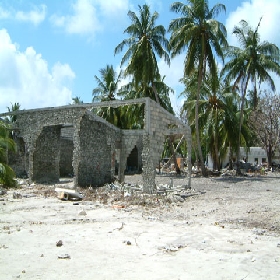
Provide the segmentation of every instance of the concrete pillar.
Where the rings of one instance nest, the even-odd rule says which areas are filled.
[[[102,122],[92,120],[87,114],[82,119],[80,123],[79,141],[80,149],[79,153],[80,155],[78,170],[79,177],[78,178],[78,182],[79,186],[91,186],[96,187],[112,181],[111,172],[111,135],[112,131]]]
[[[147,135],[143,135],[143,143],[142,158],[143,166],[142,170],[143,184],[143,191],[146,193],[153,193],[155,189],[155,168],[153,160],[153,155],[150,138],[150,135],[146,134]]]
[[[74,146],[73,153],[73,157],[72,162],[74,177],[74,186],[77,187],[78,187],[79,178],[79,174],[78,169],[79,171],[80,157],[80,139],[79,135],[80,131],[80,124],[81,118],[77,119],[73,122],[74,131],[73,134],[73,148]]]
[[[125,172],[127,158],[126,157],[126,150],[122,139],[121,146],[121,148],[119,150],[119,160],[118,177],[118,181],[121,183],[123,183],[125,178],[124,172]]]
[[[191,149],[192,151],[191,146],[192,142],[191,141],[191,130],[189,129],[187,134],[185,134],[185,138],[187,139],[187,156],[188,172],[188,176],[187,174],[188,182],[188,186],[190,189],[191,185],[191,177],[192,171],[191,154]]]

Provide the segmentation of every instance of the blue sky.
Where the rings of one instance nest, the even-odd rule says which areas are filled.
[[[94,75],[99,76],[99,69],[112,64],[118,72],[123,53],[114,56],[114,49],[126,36],[122,31],[131,24],[127,15],[128,10],[137,11],[137,6],[146,3],[150,5],[152,12],[156,10],[159,14],[158,24],[163,24],[167,30],[170,21],[178,16],[170,11],[170,4],[176,1],[164,0],[152,0],[146,1],[132,0],[0,0],[0,112],[6,112],[11,103],[19,102],[22,109],[26,109],[65,105],[71,103],[73,97],[78,96],[85,102],[92,102],[92,89],[96,86]],[[244,1],[220,0],[227,8],[226,14],[222,14],[219,18],[227,27],[229,43],[233,45],[237,43],[231,33],[234,25],[238,24],[241,19],[246,19],[254,28],[262,15],[263,17],[260,29],[261,40],[267,40],[280,46],[280,9],[279,0],[258,0]],[[169,68],[162,60],[158,61],[162,75],[166,75],[165,82],[175,90],[174,94],[170,96],[175,111],[179,111],[182,101],[178,96],[184,90],[178,80],[182,77],[184,54],[172,60]],[[208,5],[211,7],[220,1],[210,0]],[[277,80],[276,85],[280,85]]]

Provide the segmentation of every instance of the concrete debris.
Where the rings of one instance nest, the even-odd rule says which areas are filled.
[[[82,200],[83,198],[83,194],[79,193],[74,190],[62,188],[55,188],[55,190],[58,194],[58,198],[65,201],[70,200]]]
[[[17,180],[17,184],[20,185],[26,185],[26,180]]]
[[[168,178],[170,181],[170,183],[163,183],[157,184],[151,194],[147,194],[143,192],[143,186],[137,182],[131,183],[132,182],[127,183],[125,182],[121,184],[116,181],[114,183],[106,184],[104,186],[96,188],[90,187],[86,190],[85,189],[83,200],[88,201],[94,199],[96,205],[97,203],[110,205],[113,208],[125,209],[132,205],[153,206],[158,205],[162,205],[174,203],[183,202],[189,197],[202,194],[202,192],[198,192],[193,189],[185,183],[181,185],[176,185],[177,180]],[[61,199],[64,199],[63,195]]]
[[[83,211],[79,212],[79,215],[85,215],[83,216],[87,215],[86,211],[82,210]]]
[[[58,259],[71,259],[70,255],[68,254],[60,254],[59,256],[58,254]]]
[[[130,188],[130,189],[132,193],[135,192],[142,192],[143,188],[139,186],[134,186]]]
[[[168,185],[166,184],[159,184],[158,189],[158,190],[162,191],[166,191],[168,187]]]
[[[36,195],[34,194],[22,194],[22,197],[25,198],[29,198],[36,197]]]
[[[112,182],[109,186],[110,190],[117,191],[115,190],[119,190],[120,187],[117,185],[113,183]]]
[[[171,244],[166,246],[160,247],[159,246],[159,250],[162,250],[166,252],[177,252],[178,250],[186,247],[186,245],[181,245],[183,244],[175,245]]]
[[[0,188],[0,195],[5,195],[7,192],[8,191],[2,188]]]
[[[253,231],[254,234],[259,235],[264,235],[266,232],[266,230],[262,229],[260,229],[254,228]]]
[[[227,176],[236,176],[236,170],[227,170],[225,171],[220,175],[224,177]]]
[[[58,240],[60,241],[56,242],[56,246],[59,247],[61,247],[63,244],[62,240]]]
[[[174,197],[175,201],[173,202],[184,202],[185,201],[184,198],[183,198],[179,196],[175,195]]]
[[[18,193],[19,192],[14,192],[13,195],[13,199],[22,199],[22,194]]]

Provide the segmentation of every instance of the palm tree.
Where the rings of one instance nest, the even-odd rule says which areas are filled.
[[[8,126],[4,122],[0,121],[0,184],[1,184],[8,187],[13,187],[16,185],[15,174],[13,170],[7,163],[7,150],[11,150],[15,151],[16,147],[16,145],[14,141],[9,137],[9,131]]]
[[[200,99],[197,103],[196,96],[198,80],[194,78],[197,76],[197,71],[190,77],[182,80],[185,84],[185,90],[182,94],[188,98],[184,101],[183,110],[187,111],[188,113],[189,120],[192,126],[195,126],[195,112],[196,104],[198,104],[198,112],[200,132],[202,141],[202,145],[206,151],[209,151],[214,161],[214,169],[218,171],[220,167],[219,160],[219,149],[220,137],[219,133],[222,125],[224,108],[222,101],[220,100],[221,96],[221,92],[217,86],[223,85],[221,83],[216,81],[214,82],[208,72],[205,77],[201,85],[201,90]]]
[[[223,46],[227,46],[226,33],[226,27],[214,18],[222,11],[226,10],[225,6],[221,4],[217,4],[210,9],[207,0],[188,0],[186,5],[180,2],[176,2],[171,5],[171,11],[181,14],[182,17],[172,20],[169,26],[169,31],[171,31],[170,45],[172,58],[181,53],[188,47],[184,64],[184,76],[191,76],[195,69],[199,69],[196,78],[198,80],[197,89],[195,113],[195,126],[198,151],[203,175],[207,176],[201,147],[199,123],[198,101],[200,100],[200,92],[202,83],[207,69],[213,77],[218,77],[216,63],[213,51],[214,50],[218,57],[223,60]]]
[[[73,98],[72,99],[72,104],[82,104],[83,102],[80,97],[76,96]]]
[[[154,88],[158,94],[158,102],[162,108],[163,107],[166,110],[172,114],[174,114],[174,110],[173,110],[170,98],[170,94],[174,94],[174,90],[170,87],[164,82],[165,76],[162,79],[160,75],[157,80],[153,82],[153,87],[149,86],[144,89],[142,86],[135,88],[135,83],[131,82],[126,85],[122,87],[118,94],[118,95],[123,97],[125,99],[131,99],[138,98],[149,97],[154,100]]]
[[[222,145],[219,150],[220,152],[220,157],[224,158],[228,149],[229,149],[229,168],[232,169],[233,167],[233,153],[238,154],[238,140],[237,136],[239,132],[240,106],[240,95],[236,92],[232,91],[232,87],[225,83],[225,85],[223,93],[220,98],[223,104],[223,120],[220,133],[221,134],[222,142],[221,140]],[[241,131],[241,142],[243,147],[250,147],[256,144],[254,131],[250,128],[249,118],[252,108],[249,101],[245,100],[244,115],[244,120],[242,124]]]
[[[219,148],[221,158],[225,157],[227,150],[229,150],[229,169],[232,170],[233,168],[233,153],[237,151],[237,140],[236,136],[238,133],[238,117],[240,113],[238,103],[239,105],[239,95],[235,92],[230,92],[231,87],[226,84],[223,88],[223,93],[221,97],[220,97],[223,104],[224,109],[224,115],[222,124],[221,135],[222,138],[221,145]]]
[[[274,73],[280,76],[280,68],[279,61],[280,63],[279,49],[277,46],[266,41],[262,42],[260,41],[260,37],[258,30],[261,22],[261,18],[255,30],[252,29],[245,20],[240,21],[240,26],[235,26],[233,32],[237,37],[242,48],[232,46],[228,48],[226,55],[230,60],[225,65],[222,71],[225,74],[228,81],[234,81],[233,88],[239,87],[241,94],[240,116],[239,125],[237,160],[237,172],[240,173],[240,166],[239,162],[240,158],[240,153],[241,131],[243,122],[244,108],[244,103],[250,81],[253,87],[253,93],[254,107],[257,107],[257,83],[267,82],[272,90],[275,91],[275,85],[270,73]]]
[[[76,96],[73,98],[72,99],[72,103],[70,104],[82,104],[83,102],[80,97]]]
[[[96,81],[98,86],[92,90],[93,102],[100,101],[111,101],[116,100],[116,96],[120,79],[122,72],[118,74],[114,71],[113,65],[106,65],[106,67],[99,70],[100,78],[95,75],[94,77]],[[96,110],[96,114],[97,114],[105,119],[109,122],[121,128],[121,108],[113,108],[109,107],[107,108],[101,108],[98,110]]]
[[[9,112],[14,112],[20,110],[20,106],[22,106],[17,102],[16,101],[13,105],[11,102],[11,107],[12,108],[8,107],[7,108]],[[17,115],[11,115],[11,117],[10,115],[8,119],[7,117],[7,121],[10,122],[16,122],[17,118]]]
[[[117,91],[119,82],[120,82],[121,72],[121,70],[118,76],[113,67],[113,65],[106,65],[106,67],[99,70],[99,72],[101,76],[100,78],[95,75],[94,77],[96,81],[98,86],[97,87],[93,89],[92,93],[93,97],[93,102],[98,101],[105,101],[116,100],[115,96]]]
[[[120,120],[118,125],[116,122],[111,122],[114,124],[123,129],[143,129],[144,125],[144,104],[133,104],[135,105],[123,106],[118,109]],[[152,87],[150,87],[144,92],[140,86],[136,91],[133,81],[128,83],[120,88],[117,94],[121,99],[128,100],[138,98],[148,97],[153,98],[154,95]],[[172,114],[174,113],[169,96],[169,94],[174,92],[173,89],[166,85],[164,81],[165,76],[160,80],[154,82],[154,86],[159,93],[158,98],[159,96],[159,102],[162,107]],[[101,116],[105,117],[108,121],[106,113]]]
[[[148,5],[144,4],[143,6],[138,5],[139,11],[139,15],[129,10],[128,15],[132,23],[132,24],[124,30],[130,37],[122,41],[115,49],[115,54],[122,52],[124,47],[128,47],[121,61],[121,66],[127,63],[124,73],[124,77],[132,76],[132,80],[133,86],[136,92],[143,91],[145,96],[150,96],[150,90],[152,89],[153,99],[160,103],[159,98],[155,82],[160,80],[159,68],[158,67],[156,54],[157,55],[165,60],[169,66],[170,62],[168,51],[168,41],[165,37],[166,31],[162,25],[156,25],[156,21],[160,15],[157,12],[151,13]]]
[[[154,87],[158,93],[159,101],[160,105],[166,110],[172,114],[176,114],[175,113],[172,106],[170,98],[170,94],[173,94],[174,92],[175,91],[164,82],[165,76],[162,77],[162,79],[160,75],[158,79],[159,80],[154,81]]]
[[[228,147],[230,151],[230,162],[233,157],[233,152],[237,151],[238,119],[240,114],[239,107],[239,95],[235,92],[229,92],[233,88],[223,82],[221,76],[217,82],[212,82],[212,78],[207,72],[201,86],[201,98],[198,102],[199,116],[199,123],[202,142],[202,146],[205,150],[205,154],[210,154],[213,160],[214,169],[220,170],[220,162],[226,155]],[[180,80],[185,83],[185,91],[181,94],[187,97],[182,108],[187,114],[192,129],[195,125],[196,90],[198,81],[194,77],[191,77]],[[250,145],[252,137],[247,120],[248,118],[250,108],[246,108],[246,120],[242,126],[242,143],[246,146]],[[216,88],[212,86],[216,84]]]

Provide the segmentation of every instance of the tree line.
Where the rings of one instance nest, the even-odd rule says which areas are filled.
[[[269,94],[278,100],[278,95],[274,95],[276,88],[271,74],[280,75],[280,63],[279,48],[275,44],[261,40],[259,32],[260,20],[256,28],[251,27],[245,19],[239,22],[232,31],[238,40],[239,46],[229,46],[227,39],[227,30],[223,23],[216,20],[219,14],[226,11],[226,6],[222,4],[217,4],[210,8],[207,0],[189,0],[184,2],[174,2],[169,9],[178,16],[170,22],[168,29],[156,23],[159,16],[158,12],[152,12],[147,4],[138,6],[138,12],[128,11],[128,17],[132,23],[123,32],[127,36],[114,50],[115,55],[124,52],[121,60],[122,72],[116,73],[112,65],[108,65],[100,70],[100,76],[94,76],[98,86],[93,89],[93,101],[114,100],[118,98],[127,99],[145,97],[150,97],[171,113],[174,113],[169,96],[173,91],[164,81],[165,77],[160,74],[158,59],[163,59],[169,66],[171,59],[181,54],[185,56],[181,82],[185,85],[185,89],[181,94],[185,99],[184,104],[181,109],[181,117],[186,119],[192,127],[194,153],[201,166],[202,174],[206,176],[205,158],[207,153],[211,153],[215,169],[220,169],[221,159],[225,156],[226,150],[230,149],[230,163],[233,158],[233,153],[236,153],[237,172],[240,172],[240,146],[261,145],[267,149],[270,166],[273,154],[279,143],[279,132],[273,133],[276,138],[268,143],[260,139],[256,125],[252,120],[252,116],[257,111],[259,116],[268,113],[264,110],[263,103]],[[144,126],[141,120],[144,111],[139,108],[125,108],[117,109],[110,108],[99,110],[99,114],[111,122],[123,128]],[[118,87],[123,78],[130,78],[130,82],[126,86]],[[265,82],[268,87],[264,96],[260,86]],[[223,63],[222,67],[218,67],[218,62]],[[279,115],[275,120],[279,124]],[[165,37],[170,33],[170,38]]]

